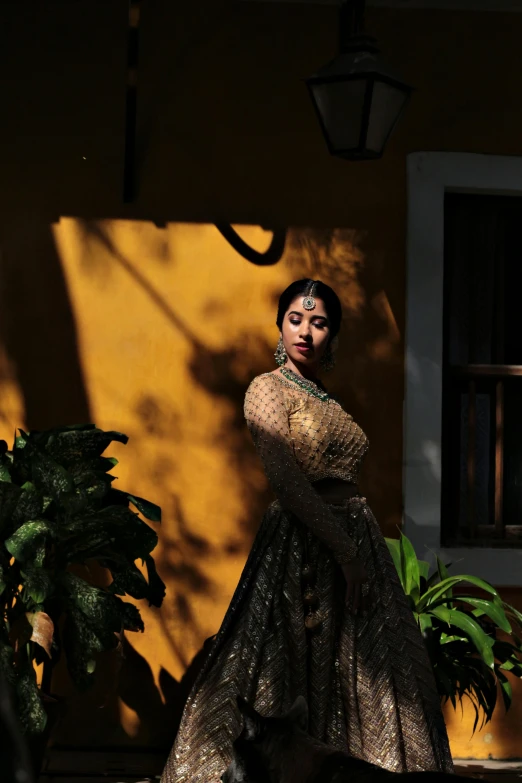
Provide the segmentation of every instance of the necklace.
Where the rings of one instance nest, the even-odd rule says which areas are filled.
[[[286,379],[294,383],[309,394],[323,401],[327,401],[332,399],[328,393],[322,389],[314,382],[304,378],[291,370],[287,368],[281,367],[280,372]]]

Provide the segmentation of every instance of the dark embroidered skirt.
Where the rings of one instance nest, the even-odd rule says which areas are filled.
[[[185,707],[180,729],[162,776],[162,783],[217,783],[230,760],[231,744],[242,728],[236,704],[236,694],[244,696],[264,715],[277,715],[289,708],[299,694],[308,699],[311,734],[335,747],[393,771],[439,770],[453,772],[449,745],[431,667],[423,641],[405,597],[380,529],[364,498],[356,497],[329,508],[349,530],[368,573],[368,611],[355,617],[345,607],[346,586],[342,572],[328,549],[276,501],[268,508],[225,619]],[[316,572],[315,592],[320,604],[321,630],[313,635],[305,631],[301,570],[306,558]]]

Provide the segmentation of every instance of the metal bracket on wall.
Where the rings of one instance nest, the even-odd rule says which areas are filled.
[[[139,44],[140,0],[129,0],[128,13],[127,56],[126,84],[125,119],[125,134],[123,198],[124,203],[130,203],[134,200],[136,192],[136,133],[137,111],[137,88]]]
[[[268,249],[264,252],[257,251],[249,246],[239,235],[229,223],[219,222],[214,225],[218,230],[234,249],[247,260],[255,265],[262,266],[274,265],[281,260],[285,248],[287,229],[274,229],[271,243]]]

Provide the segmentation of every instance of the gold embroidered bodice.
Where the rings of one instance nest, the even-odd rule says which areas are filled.
[[[297,516],[319,538],[332,550],[338,562],[345,563],[356,556],[356,547],[347,530],[338,520],[311,484],[323,478],[337,478],[356,484],[363,457],[368,449],[368,441],[363,431],[335,400],[331,399],[325,401],[317,398],[277,373],[264,373],[252,381],[246,393],[244,409],[246,421],[270,483],[283,507]]]

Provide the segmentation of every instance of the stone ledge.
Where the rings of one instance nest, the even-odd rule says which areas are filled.
[[[166,751],[144,751],[122,750],[116,751],[96,749],[53,749],[49,751],[38,783],[75,783],[118,783],[147,783],[159,780],[167,755]],[[469,777],[485,778],[495,783],[521,783],[522,775],[522,759],[499,760],[487,759],[454,759],[456,773]]]

